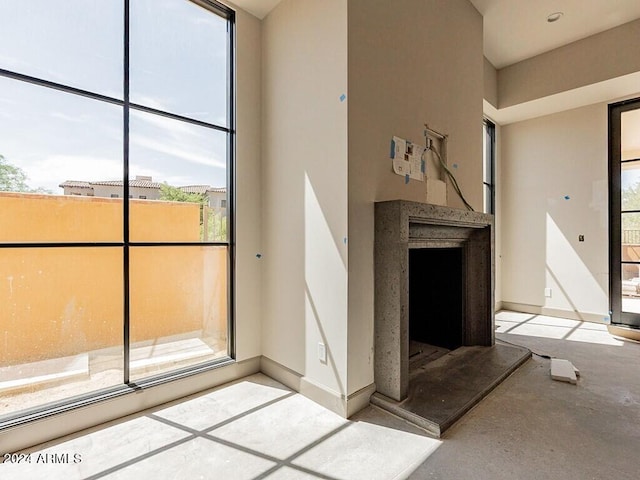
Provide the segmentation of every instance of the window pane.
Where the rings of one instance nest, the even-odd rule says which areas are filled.
[[[227,195],[226,142],[227,134],[225,133],[156,115],[132,111],[130,122],[130,187],[132,196],[130,212],[130,241],[184,241],[188,242],[209,241],[227,241],[227,215],[226,202]],[[146,200],[139,198],[145,194]]]
[[[622,280],[621,284],[622,304],[622,312],[640,313],[640,265],[632,264],[622,264]]]
[[[640,213],[622,213],[621,217],[622,221],[622,261],[640,261]]]
[[[220,125],[227,125],[227,65],[228,61],[227,44],[227,20],[187,0],[133,0],[131,4],[130,72],[131,78],[131,102]]]
[[[640,161],[621,163],[621,206],[622,210],[640,210]]]
[[[486,213],[493,213],[492,198],[492,191],[490,187],[486,185],[483,185],[483,211]]]
[[[492,144],[491,131],[487,124],[483,124],[483,160],[484,158],[483,167],[483,182],[491,184],[493,183],[492,168],[493,161],[492,152]]]
[[[0,242],[41,242],[122,241],[122,202],[100,198],[100,185],[90,182],[122,178],[122,108],[22,82],[0,77],[0,203]],[[122,184],[113,191],[121,193]]]
[[[122,268],[123,260],[121,248],[4,248],[0,249],[0,277],[4,281],[0,293],[0,336],[2,343],[0,350],[0,402],[2,415],[120,384],[123,380],[122,331],[123,295],[122,282]]]
[[[188,246],[184,247],[132,247],[130,252],[131,306],[131,379],[138,379],[154,374],[227,356],[227,247]]]
[[[640,109],[636,109],[621,113],[621,160],[640,159],[640,140],[637,133],[640,128]]]
[[[123,2],[110,0],[1,0],[0,5],[0,30],[2,37],[0,44],[0,68],[6,69],[122,99],[123,57]]]

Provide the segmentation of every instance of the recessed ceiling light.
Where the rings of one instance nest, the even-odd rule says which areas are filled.
[[[547,21],[550,23],[556,22],[558,20],[563,16],[563,12],[556,12],[551,14],[547,17]]]

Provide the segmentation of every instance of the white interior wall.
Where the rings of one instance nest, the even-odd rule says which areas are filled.
[[[484,100],[488,101],[493,107],[497,107],[498,103],[498,89],[497,70],[485,56],[484,58],[484,67],[483,72],[484,80],[483,78],[484,86]]]
[[[467,0],[405,0],[397,7],[384,0],[350,0],[348,13],[349,71],[349,239],[349,282],[348,335],[349,369],[348,391],[350,395],[373,383],[374,273],[373,257],[374,235],[374,201],[401,199],[426,202],[425,183],[415,181],[405,184],[404,178],[393,174],[389,157],[390,140],[394,135],[423,144],[423,126],[426,122],[431,128],[449,135],[448,150],[449,162],[466,197],[477,210],[482,210],[482,111],[484,59],[482,49],[482,17]],[[448,205],[461,208],[463,204],[449,187]]]
[[[608,317],[608,236],[607,232],[608,154],[607,104],[617,98],[632,98],[637,90],[640,61],[639,49],[630,49],[640,30],[640,19],[500,69],[497,73],[497,108],[485,101],[485,112],[504,124],[498,136],[498,191],[496,271],[496,299],[502,306],[530,312],[602,321]],[[493,74],[485,71],[485,99],[493,90]],[[551,297],[545,297],[545,288],[551,288]],[[585,242],[579,242],[576,237],[585,234]]]
[[[640,71],[640,49],[634,48],[640,35],[640,19],[572,43],[498,70],[497,74],[498,86],[498,107],[503,108],[523,103],[586,86],[592,85]]]
[[[347,334],[347,113],[348,99],[340,100],[347,88],[347,0],[284,0],[263,20],[263,168],[262,172],[263,270],[262,350],[264,356],[291,370],[305,381],[343,401],[346,394]],[[324,364],[318,357],[318,343],[326,346],[327,360]]]
[[[261,315],[262,283],[261,279],[262,265],[257,256],[261,251],[262,237],[261,192],[262,188],[261,143],[261,107],[262,103],[261,90],[261,36],[262,24],[256,17],[236,8],[237,44],[236,49],[237,87],[236,185],[236,359],[240,361],[261,355]]]
[[[500,166],[502,258],[502,305],[523,310],[534,306],[540,312],[601,321],[608,315],[608,153],[607,104],[602,103],[508,125],[501,127],[501,159]],[[545,297],[545,288],[551,288],[551,297]],[[581,233],[585,238],[584,243],[577,240]]]

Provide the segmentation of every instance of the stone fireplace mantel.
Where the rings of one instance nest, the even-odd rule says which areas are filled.
[[[398,402],[407,396],[409,374],[409,250],[416,248],[463,248],[464,289],[463,308],[463,346],[493,346],[494,342],[494,225],[492,215],[440,206],[400,200],[375,203],[375,381],[378,392]],[[424,275],[438,275],[438,271],[426,271]]]

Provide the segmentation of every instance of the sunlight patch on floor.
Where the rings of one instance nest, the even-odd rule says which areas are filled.
[[[608,334],[607,325],[570,319],[507,311],[500,311],[495,316],[496,333],[511,334],[580,342],[604,345],[621,346],[625,343]]]

